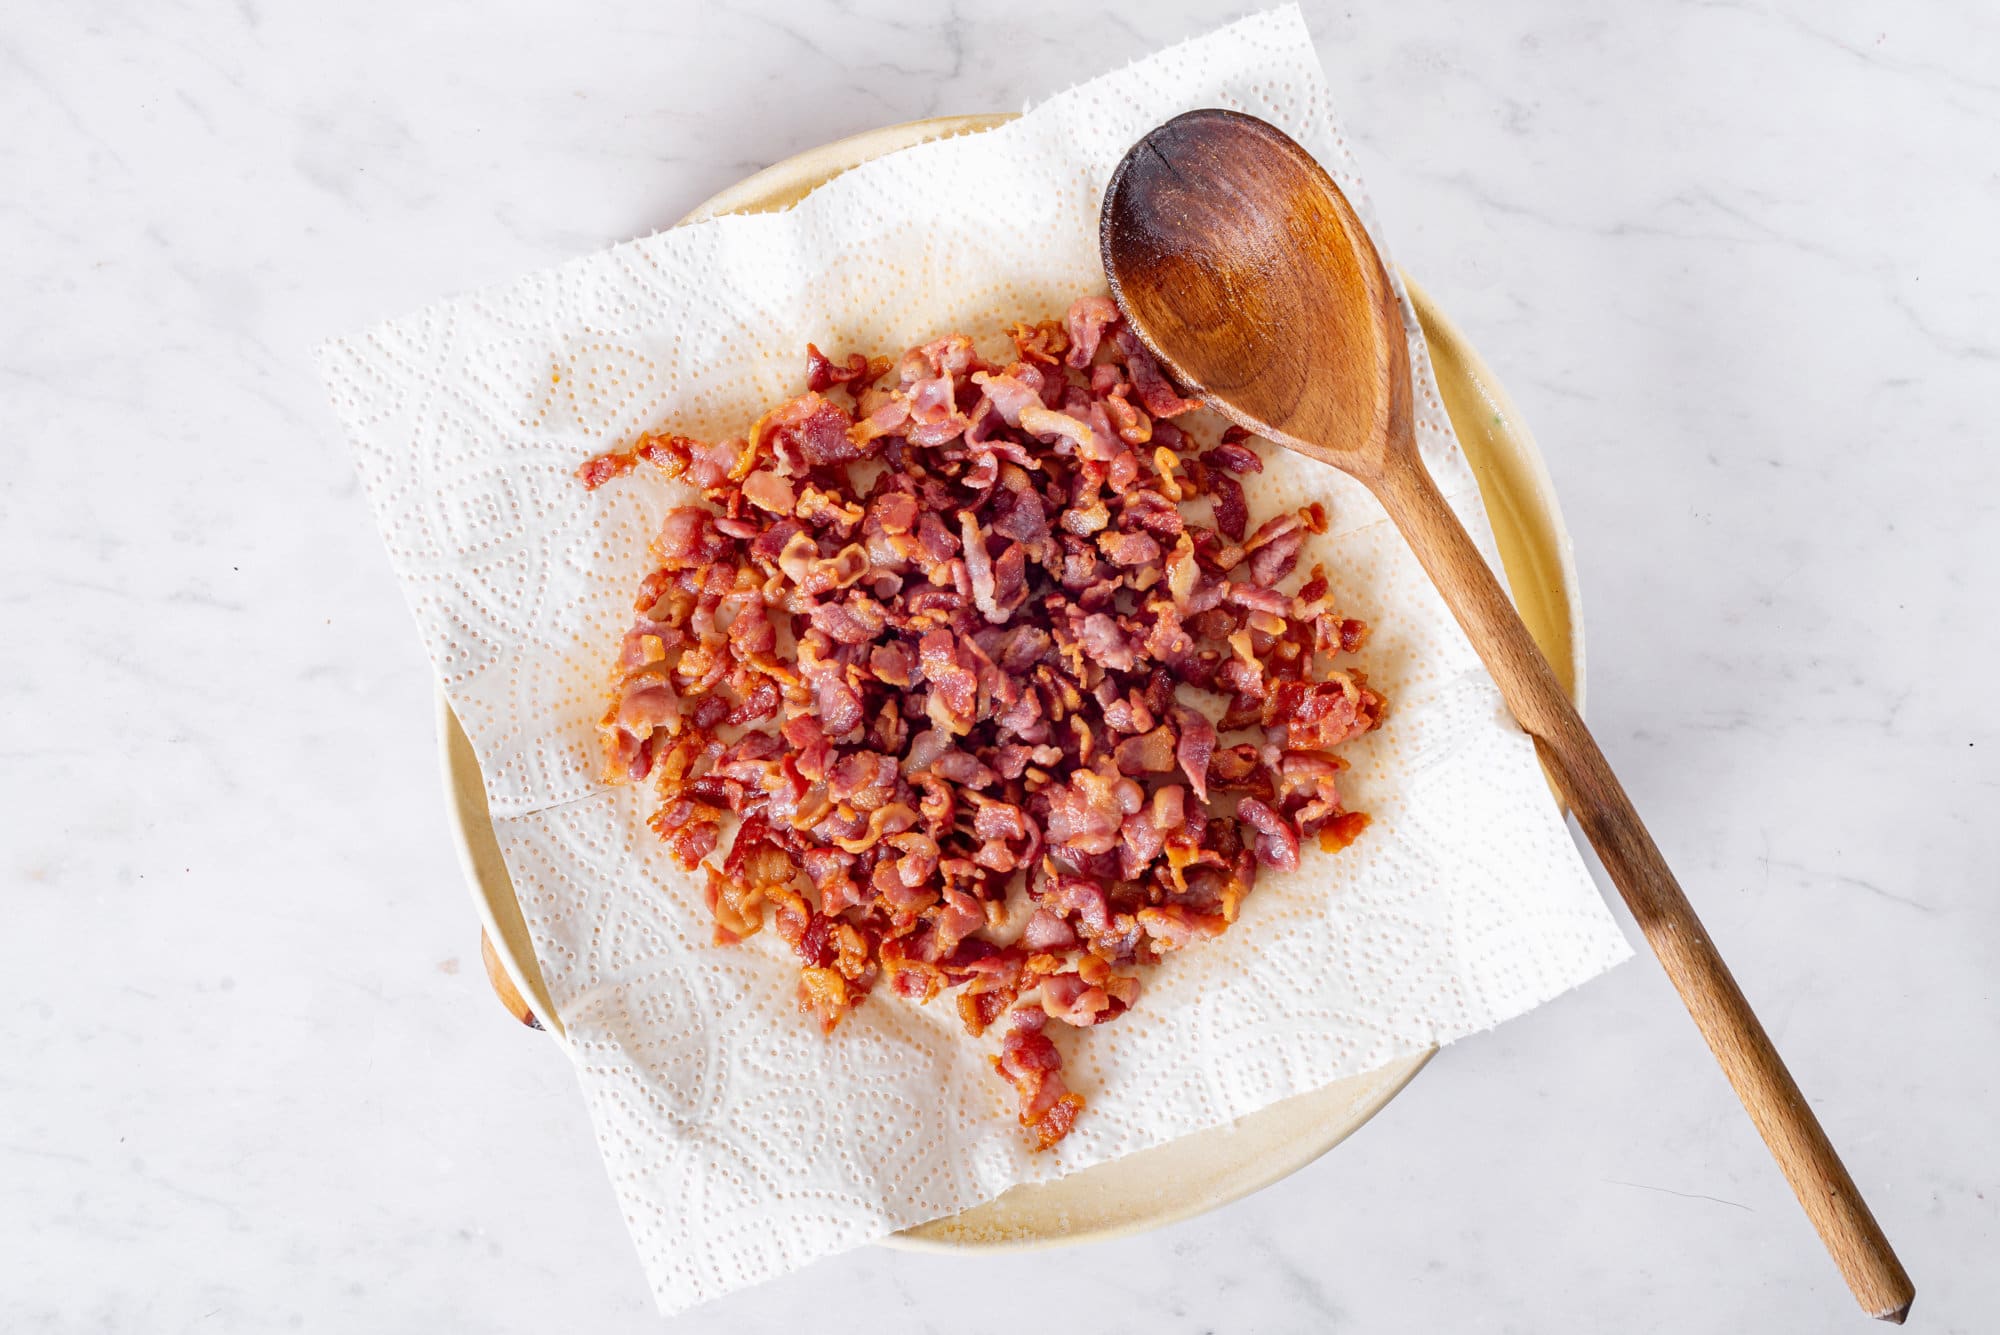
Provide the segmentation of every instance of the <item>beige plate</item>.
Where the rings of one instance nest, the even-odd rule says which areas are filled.
[[[913,1228],[889,1240],[892,1245],[949,1250],[1044,1246],[1101,1239],[1158,1227],[1234,1201],[1295,1172],[1344,1139],[1396,1095],[1433,1054],[1428,1051],[1272,1106],[1237,1121],[1068,1176],[1053,1183],[1021,1186],[960,1215]],[[1409,282],[1447,409],[1478,479],[1516,603],[1559,676],[1581,702],[1583,669],[1582,622],[1571,549],[1542,460],[1506,396],[1476,353],[1415,283]],[[563,1032],[539,971],[529,936],[493,834],[477,760],[442,695],[438,720],[447,793],[465,867],[482,922],[509,976],[548,1030],[561,1041]],[[990,115],[923,120],[866,133],[788,159],[715,196],[682,221],[782,209],[851,166],[930,138],[985,130],[1011,117]]]

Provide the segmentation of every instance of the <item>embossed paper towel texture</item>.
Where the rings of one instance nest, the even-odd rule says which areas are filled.
[[[481,760],[501,844],[573,1052],[606,1166],[662,1309],[675,1310],[906,1226],[1214,1124],[1506,1019],[1605,969],[1629,953],[1582,867],[1523,738],[1443,606],[1371,499],[1344,478],[1273,449],[1251,495],[1259,513],[1317,496],[1335,517],[1304,563],[1326,562],[1342,607],[1375,627],[1361,663],[1394,705],[1390,723],[1351,752],[1351,801],[1377,818],[1356,847],[1260,882],[1236,929],[1149,972],[1141,1006],[1114,1025],[1064,1039],[1088,1112],[1056,1153],[1030,1154],[982,1043],[962,1037],[948,1004],[922,1009],[879,994],[827,1041],[793,1011],[795,966],[766,935],[736,950],[712,947],[696,879],[674,869],[643,825],[643,794],[602,785],[595,723],[651,534],[675,495],[646,479],[587,494],[572,478],[578,461],[649,428],[738,435],[763,406],[800,391],[804,345],[889,352],[953,329],[991,339],[1007,319],[1060,313],[1075,295],[1103,289],[1095,225],[1102,187],[1125,148],[1160,121],[1195,106],[1231,106],[1271,120],[1305,143],[1367,212],[1312,44],[1295,9],[1255,17],[1059,95],[1002,129],[916,147],[845,174],[785,214],[725,219],[654,236],[328,344],[322,370],[357,452],[367,492],[439,677]],[[1491,534],[1409,317],[1424,456],[1489,555]]]

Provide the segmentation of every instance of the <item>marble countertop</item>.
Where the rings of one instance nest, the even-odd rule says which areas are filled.
[[[563,1056],[507,1019],[487,992],[436,776],[429,675],[309,358],[322,337],[666,224],[713,190],[816,142],[914,116],[1008,108],[1242,11],[1181,0],[939,9],[884,0],[485,6],[419,20],[384,0],[307,7],[239,4],[12,6],[0,21],[0,817],[9,1054],[0,1088],[0,1325],[11,1331],[650,1331],[654,1316]],[[1944,5],[1660,4],[1589,17],[1553,2],[1477,7],[1306,4],[1306,13],[1398,253],[1498,369],[1542,443],[1574,533],[1587,603],[1592,723],[1918,1282],[1913,1330],[1982,1332],[2000,1317],[2000,818],[2000,549],[2000,335],[1999,27]],[[1018,1313],[968,1296],[998,1286],[1080,1330],[1828,1330],[1862,1321],[1657,968],[1645,959],[1440,1058],[1362,1134],[1277,1188],[1158,1234],[1077,1250],[976,1260],[865,1249],[692,1313],[685,1330],[1018,1330]]]

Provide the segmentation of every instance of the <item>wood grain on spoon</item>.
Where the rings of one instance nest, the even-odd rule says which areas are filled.
[[[1667,866],[1613,772],[1500,586],[1428,475],[1416,450],[1404,314],[1379,257],[1347,201],[1317,162],[1282,132],[1247,115],[1207,109],[1180,116],[1147,135],[1121,162],[1105,194],[1100,245],[1114,295],[1135,331],[1189,389],[1255,433],[1354,475],[1376,494],[1441,592],[1538,751],[1858,1300],[1871,1315],[1900,1324],[1914,1299],[1912,1283]]]

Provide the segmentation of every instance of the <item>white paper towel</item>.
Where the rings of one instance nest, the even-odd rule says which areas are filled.
[[[597,721],[650,536],[675,495],[645,478],[589,494],[572,477],[580,460],[656,427],[702,436],[740,434],[762,408],[800,391],[804,345],[887,354],[950,330],[990,340],[1006,320],[1058,315],[1077,294],[1104,290],[1095,230],[1102,187],[1125,149],[1160,121],[1197,106],[1235,107],[1281,125],[1314,153],[1369,218],[1304,22],[1289,8],[1257,16],[1061,94],[1000,129],[915,147],[848,172],[783,214],[718,220],[653,236],[327,344],[322,372],[355,446],[368,495],[439,677],[480,758],[500,843],[573,1051],[603,1156],[661,1308],[670,1312],[992,1196],[1204,1128],[1509,1018],[1604,970],[1630,953],[1584,871],[1524,738],[1449,615],[1372,499],[1341,476],[1271,447],[1250,491],[1254,519],[1308,497],[1327,501],[1335,522],[1303,561],[1325,560],[1339,605],[1375,628],[1359,662],[1392,702],[1388,726],[1350,748],[1349,804],[1376,817],[1354,848],[1260,880],[1234,929],[1149,971],[1141,1005],[1115,1024],[1073,1036],[1065,1075],[1090,1106],[1056,1152],[1031,1154],[983,1043],[963,1036],[949,1004],[920,1008],[878,991],[829,1041],[794,1011],[795,966],[769,932],[736,949],[713,947],[697,879],[675,869],[643,824],[645,794],[602,785]],[[1413,314],[1407,312],[1424,457],[1491,560],[1491,534],[1437,392]]]

